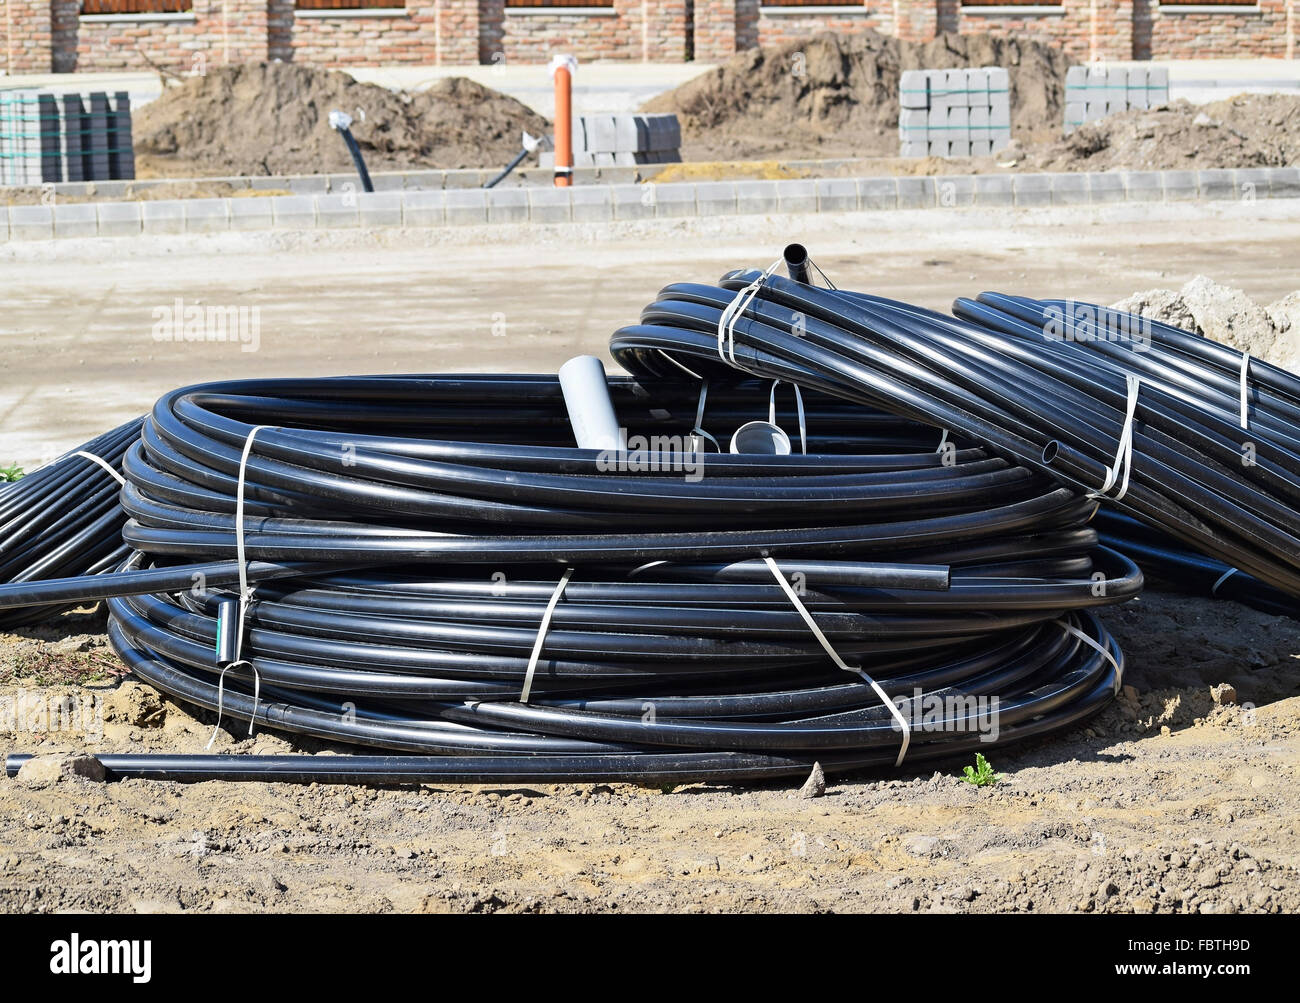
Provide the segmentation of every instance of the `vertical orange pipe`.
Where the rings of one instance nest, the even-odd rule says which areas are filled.
[[[555,187],[568,187],[572,185],[573,162],[571,89],[573,61],[571,57],[556,56],[552,63],[554,82],[555,116],[554,123],[554,145],[555,149],[554,182]]]

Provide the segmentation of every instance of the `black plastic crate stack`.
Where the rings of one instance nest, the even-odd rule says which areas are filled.
[[[0,91],[0,184],[29,185],[49,182],[133,179],[135,175],[129,95],[124,91],[111,95],[103,92],[60,94],[30,90]]]

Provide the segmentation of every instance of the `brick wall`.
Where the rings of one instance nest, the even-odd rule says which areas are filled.
[[[4,6],[2,66],[9,73],[163,67],[189,71],[207,65],[272,58],[324,65],[545,63],[556,52],[572,52],[581,60],[616,59],[676,62],[690,57],[712,63],[755,45],[777,43],[829,29],[850,33],[871,28],[921,42],[944,30],[1039,36],[1059,41],[1073,60],[1145,58],[1284,57],[1291,53],[1286,0],[1259,0],[1257,12],[1175,14],[1155,0],[1065,0],[1049,14],[979,15],[955,0],[864,0],[859,7],[790,14],[764,10],[763,0],[615,0],[613,8],[593,10],[552,8],[534,14],[506,8],[504,0],[408,0],[400,16],[338,14],[322,17],[295,11],[294,0],[195,0],[190,17],[105,21],[79,17],[80,0],[0,0]]]

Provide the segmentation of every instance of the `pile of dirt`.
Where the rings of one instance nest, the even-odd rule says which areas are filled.
[[[683,156],[688,160],[754,159],[769,156],[837,157],[898,155],[899,75],[903,70],[1001,66],[1009,70],[1013,134],[1025,143],[1044,140],[1059,131],[1063,117],[1063,92],[1067,60],[1059,48],[1032,38],[945,33],[924,44],[903,41],[872,31],[847,36],[827,31],[806,39],[742,51],[720,66],[643,105],[644,112],[677,113],[683,126]]]
[[[520,102],[466,78],[444,78],[426,91],[408,94],[358,82],[343,72],[286,63],[263,63],[223,67],[186,80],[140,110],[134,124],[134,143],[143,171],[160,175],[258,175],[312,173],[352,169],[342,138],[327,123],[330,110],[341,110],[354,118],[352,128],[370,169],[502,167],[520,148],[522,130],[538,135],[550,132],[547,121]]]
[[[1241,290],[1221,285],[1204,276],[1196,276],[1179,290],[1152,290],[1136,293],[1113,307],[1188,330],[1294,372],[1300,372],[1300,291],[1292,293],[1267,306],[1261,306]]]
[[[1300,163],[1300,97],[1282,94],[1243,94],[1218,102],[1200,106],[1181,100],[1156,109],[1128,111],[1082,126],[1064,140],[1031,151],[1024,166],[1046,171],[1097,171],[1115,168],[1146,169],[1286,167]]]

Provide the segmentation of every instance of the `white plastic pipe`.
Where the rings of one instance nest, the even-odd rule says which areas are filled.
[[[570,422],[579,448],[602,450],[619,450],[621,443],[620,430],[609,393],[605,369],[600,359],[589,355],[573,357],[562,365],[558,373]]]

